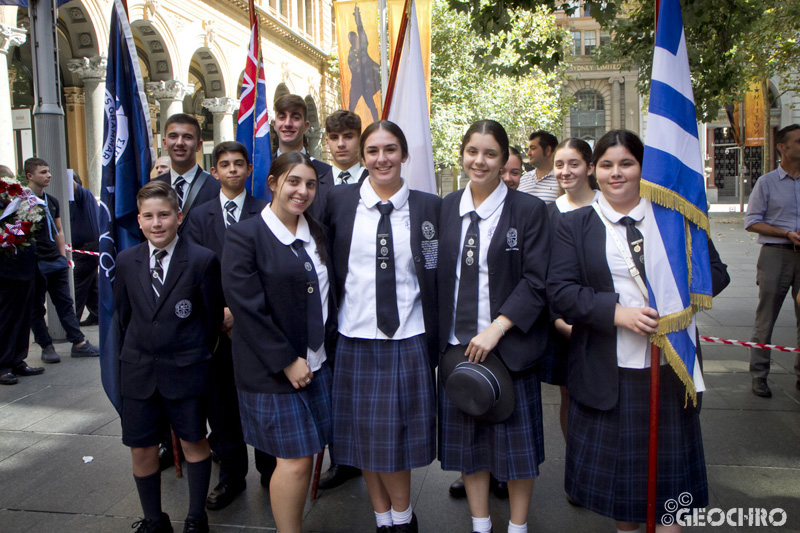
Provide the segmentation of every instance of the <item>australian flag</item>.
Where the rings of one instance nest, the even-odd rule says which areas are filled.
[[[658,16],[640,194],[650,200],[658,233],[652,241],[645,237],[647,258],[647,280],[658,280],[653,284],[648,283],[651,306],[657,309],[660,317],[658,332],[651,339],[663,352],[672,368],[686,386],[686,395],[696,403],[696,391],[703,391],[704,385],[696,355],[697,339],[694,313],[711,306],[712,292],[707,237],[709,227],[703,169],[685,37],[679,0],[661,0]]]
[[[106,90],[104,100],[104,143],[102,153],[102,180],[99,216],[100,238],[99,312],[101,376],[104,389],[117,410],[121,411],[121,397],[119,389],[119,365],[118,354],[121,342],[118,324],[114,315],[113,286],[117,253],[142,241],[142,235],[138,227],[136,195],[140,188],[148,181],[154,158],[149,109],[133,36],[122,0],[115,0],[112,11],[107,66]]]
[[[271,147],[269,135],[269,119],[266,101],[266,85],[263,64],[261,59],[258,26],[253,0],[250,1],[251,35],[240,97],[240,104],[236,140],[242,143],[249,152],[253,166],[253,171],[246,183],[247,190],[255,197],[269,201],[272,196],[266,183],[271,163]]]

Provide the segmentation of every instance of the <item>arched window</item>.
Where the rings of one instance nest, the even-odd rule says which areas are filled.
[[[581,89],[574,94],[576,101],[570,115],[571,135],[586,141],[593,147],[595,141],[605,133],[605,118],[604,99],[600,93],[591,89]]]

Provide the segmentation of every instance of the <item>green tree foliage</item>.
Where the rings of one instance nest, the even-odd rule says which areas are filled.
[[[479,119],[494,119],[504,125],[513,144],[527,144],[527,134],[537,129],[559,131],[568,108],[560,87],[565,65],[551,69],[547,74],[538,68],[531,69],[527,75],[516,77],[492,72],[475,63],[474,56],[482,49],[492,49],[502,41],[525,38],[531,41],[554,43],[551,54],[561,53],[567,42],[565,32],[555,26],[553,19],[542,12],[520,11],[509,17],[511,32],[482,39],[471,29],[468,15],[447,9],[446,0],[434,0],[432,10],[431,127],[435,163],[450,166],[458,164],[460,140],[469,125]],[[517,62],[517,58],[512,50],[499,47],[490,64],[507,65]]]
[[[681,4],[698,118],[702,120],[714,120],[723,104],[740,100],[742,94],[749,86],[774,76],[780,76],[785,80],[784,89],[797,90],[800,86],[797,79],[798,35],[800,28],[800,2],[783,0],[681,0]],[[638,87],[641,94],[648,95],[654,43],[655,0],[585,0],[584,4],[591,9],[592,16],[606,29],[612,32],[612,42],[597,53],[596,60],[601,63],[621,63],[623,68],[639,69]],[[519,9],[541,9],[549,13],[559,9],[572,13],[579,3],[556,0],[502,0],[490,2],[449,0],[452,8],[469,14],[472,27],[483,36],[489,36],[506,31],[511,14]],[[552,67],[554,56],[542,52],[535,43],[524,41],[499,41],[499,48],[515,53],[519,61],[507,67],[493,66],[499,72],[516,75],[535,67],[547,69]],[[479,52],[478,60],[487,61]],[[489,55],[498,50],[489,50]]]

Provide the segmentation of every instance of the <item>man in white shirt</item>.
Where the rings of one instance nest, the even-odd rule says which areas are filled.
[[[525,173],[520,179],[518,190],[534,195],[547,203],[553,203],[559,195],[559,187],[553,173],[554,152],[558,144],[557,138],[549,132],[540,130],[530,134],[527,154],[530,162],[534,167],[532,171]]]
[[[326,120],[325,124],[326,134],[325,142],[334,160],[333,171],[334,185],[359,183],[369,174],[361,165],[359,155],[360,146],[361,120],[358,115],[350,111],[340,109],[331,114]]]

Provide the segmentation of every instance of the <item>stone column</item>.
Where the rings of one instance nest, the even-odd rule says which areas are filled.
[[[637,77],[634,73],[624,76],[625,84],[624,90],[625,102],[625,128],[638,134],[640,133],[639,120],[642,113],[640,109],[638,92],[636,88]]]
[[[147,93],[159,102],[160,106],[160,132],[163,138],[165,127],[165,122],[171,115],[183,112],[183,101],[186,96],[191,95],[194,91],[194,83],[187,83],[177,80],[148,82],[146,87]]]
[[[609,82],[611,85],[611,129],[621,129],[621,92],[620,83],[625,80],[620,76],[617,76],[609,78]]]
[[[84,84],[87,175],[84,182],[94,195],[99,196],[102,176],[102,167],[101,154],[103,143],[103,131],[105,80],[107,68],[107,60],[105,56],[85,57],[68,61],[68,69],[79,76]]]
[[[8,66],[8,54],[12,47],[20,45],[25,42],[27,33],[26,31],[4,24],[0,24],[0,124],[4,125],[0,129],[0,164],[9,166],[13,169],[17,169],[16,158],[16,153],[14,141],[14,131],[12,127],[11,100]]]
[[[238,100],[229,97],[215,98],[207,98],[202,101],[202,105],[213,114],[213,137],[215,146],[221,142],[234,140],[234,133],[232,116],[233,112],[238,106]]]
[[[84,187],[89,188],[89,171],[86,157],[88,136],[86,132],[85,111],[85,100],[84,89],[80,87],[64,87],[63,91],[64,95],[65,123],[67,134],[67,146],[69,166],[81,176]]]

